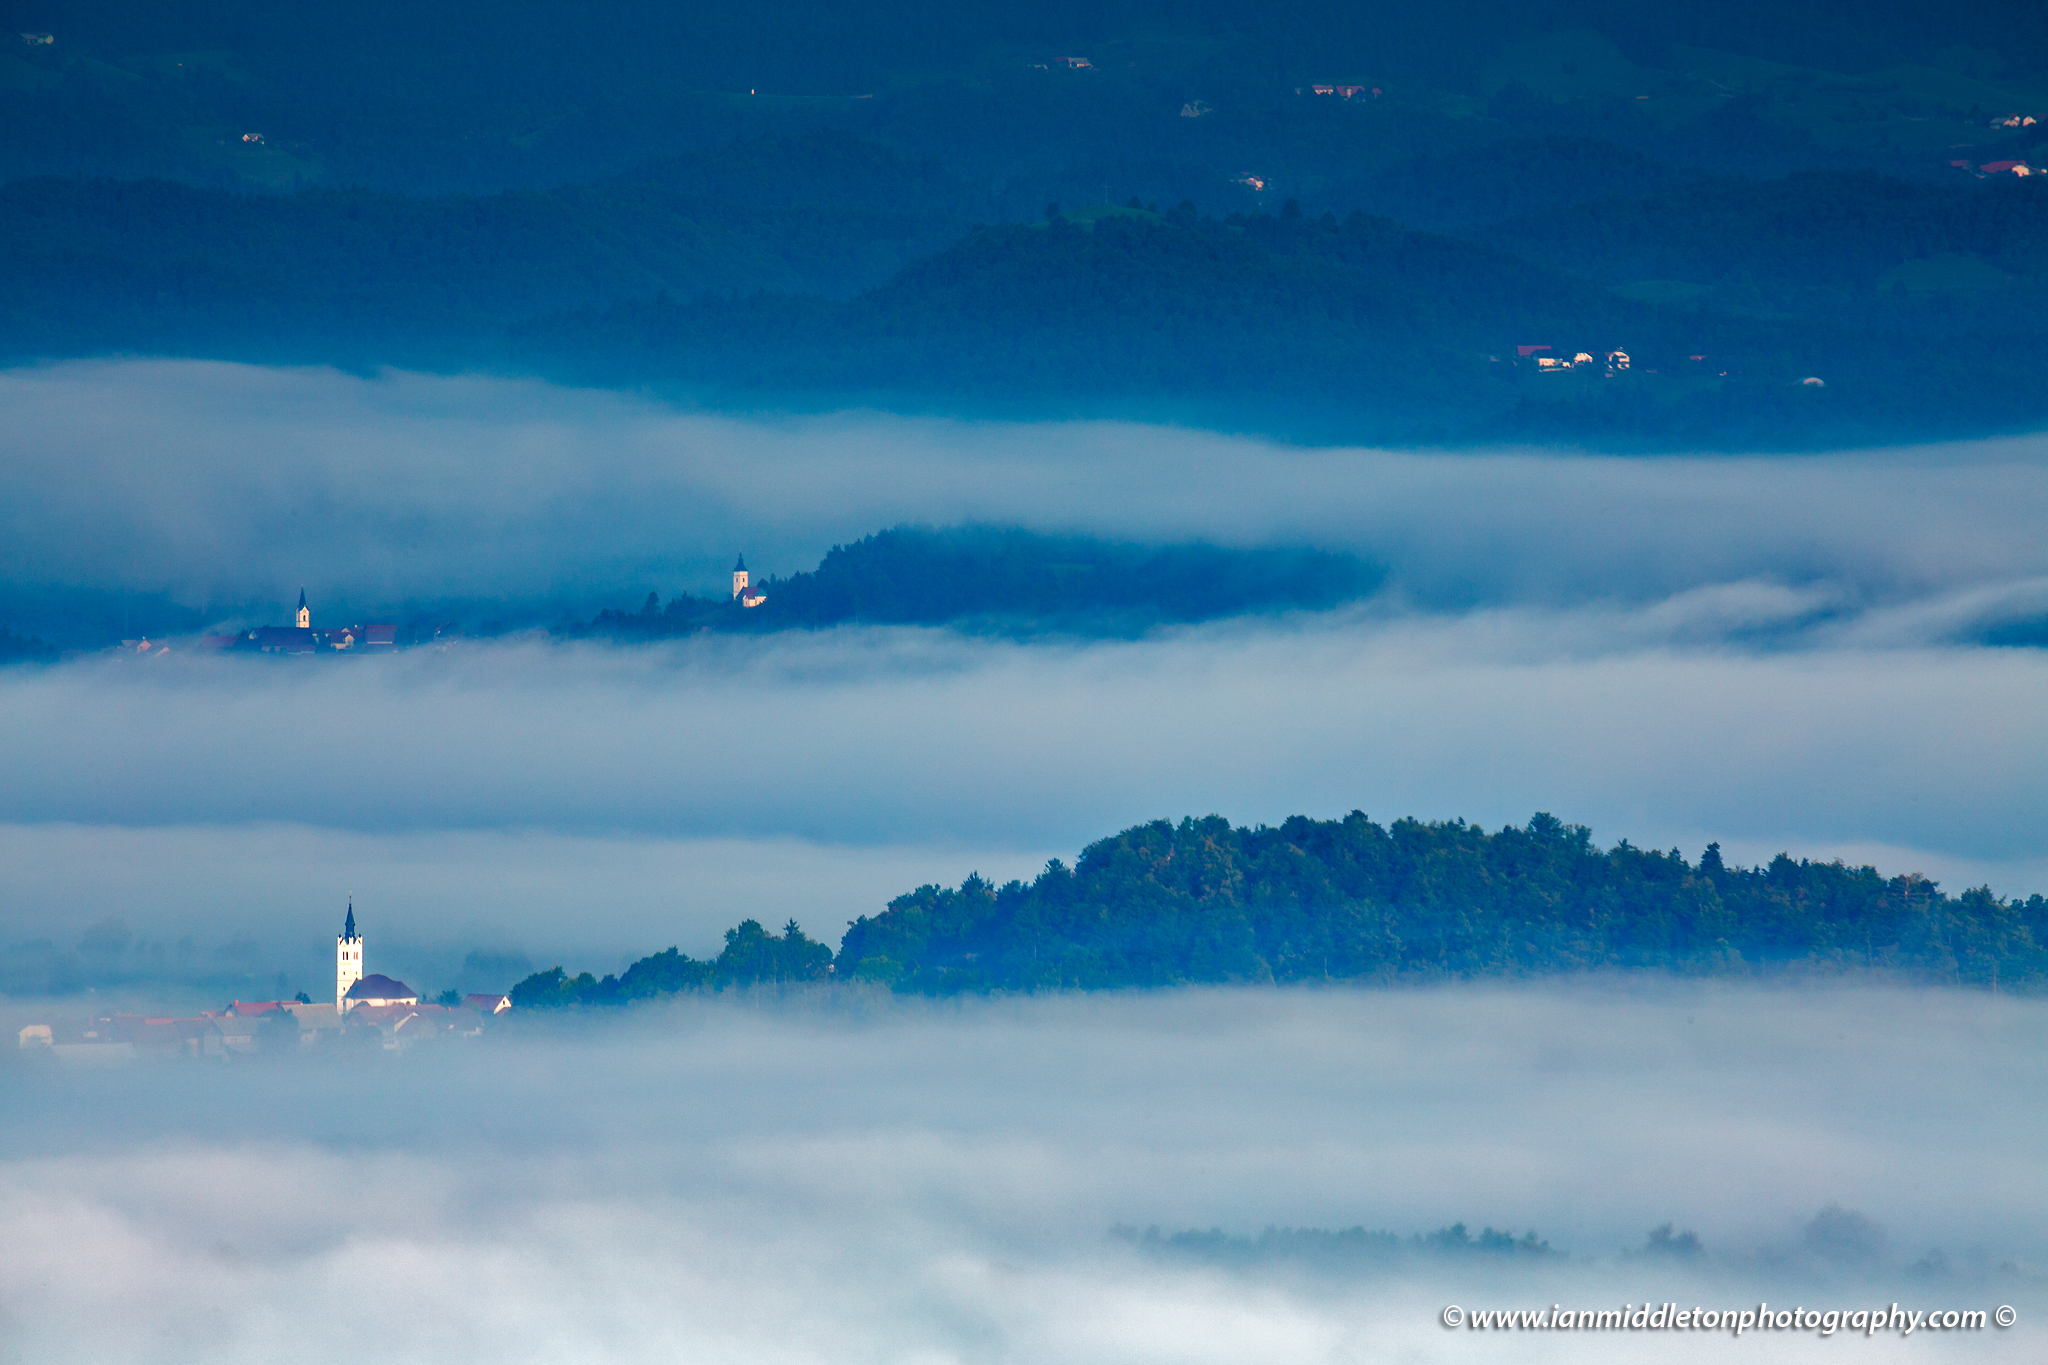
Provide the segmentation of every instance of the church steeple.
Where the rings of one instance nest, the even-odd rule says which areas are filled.
[[[745,595],[749,582],[749,575],[744,562],[743,553],[738,558],[732,577],[732,594],[734,599],[740,599]]]
[[[302,586],[297,610],[296,621],[297,627],[301,629],[310,629],[310,613],[304,590]]]
[[[351,898],[349,902],[343,934],[337,938],[337,979],[336,1002],[337,1014],[345,1012],[348,1006],[347,996],[350,988],[364,976],[362,941],[355,924]]]

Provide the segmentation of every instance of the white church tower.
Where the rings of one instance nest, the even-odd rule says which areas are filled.
[[[738,559],[732,577],[732,594],[734,599],[740,599],[744,597],[749,584],[749,576],[742,554]]]
[[[362,960],[362,939],[356,930],[351,900],[343,933],[337,940],[337,981],[336,1004],[337,1016],[346,1012],[348,990],[364,976]]]
[[[310,612],[307,602],[304,589],[302,587],[296,617],[296,626],[301,629],[310,629]]]

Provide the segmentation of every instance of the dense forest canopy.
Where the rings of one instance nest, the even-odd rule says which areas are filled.
[[[2003,899],[1980,887],[1952,897],[1922,876],[1779,856],[1763,867],[1729,866],[1714,843],[1692,864],[1679,852],[1594,844],[1589,830],[1545,814],[1492,833],[1463,821],[1398,820],[1385,827],[1356,811],[1336,821],[1294,816],[1278,826],[1236,827],[1220,816],[1145,823],[1087,847],[1072,868],[1055,859],[1033,882],[995,886],[974,875],[956,888],[924,885],[848,925],[836,957],[790,921],[779,938],[751,920],[729,932],[720,958],[698,963],[672,949],[637,963],[620,977],[568,979],[558,968],[520,983],[514,1000],[535,1005],[610,1004],[681,990],[762,983],[863,982],[923,995],[1210,984],[1437,981],[1527,977],[1617,969],[1711,976],[1790,972],[1860,974],[2028,991],[2048,983],[2048,898]]]

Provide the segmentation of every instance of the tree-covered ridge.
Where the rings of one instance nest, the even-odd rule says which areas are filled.
[[[849,624],[936,625],[979,621],[1008,626],[1036,624],[1086,634],[1133,634],[1155,624],[1197,622],[1257,611],[1324,609],[1367,596],[1382,583],[1382,572],[1351,556],[1304,548],[1243,550],[1200,544],[1148,546],[994,526],[932,527],[904,525],[831,548],[814,571],[752,580],[767,599],[748,609],[725,597],[709,599],[680,594],[663,604],[654,598],[637,612],[606,610],[587,628],[590,633],[626,639],[663,637],[705,630],[759,632]]]
[[[956,889],[922,887],[848,929],[839,958],[840,972],[923,992],[1224,982],[1515,976],[1609,968],[1648,968],[1717,975],[1775,964],[1878,968],[1937,979],[2014,984],[2047,976],[2048,901],[2004,902],[1981,888],[1951,899],[1922,877],[1780,857],[1761,869],[1728,868],[1713,844],[1695,867],[1676,851],[1595,847],[1587,829],[1544,815],[1494,834],[1461,821],[1378,824],[1356,812],[1335,822],[1293,817],[1278,827],[1234,828],[1222,817],[1153,822],[1090,846],[1071,870],[1056,860],[1035,881],[996,888],[974,877]]]
[[[1789,969],[1878,972],[1909,980],[2017,989],[2048,986],[2048,898],[2003,899],[1980,887],[1951,897],[1922,876],[1779,856],[1763,867],[1728,866],[1713,843],[1698,861],[1621,842],[1603,851],[1586,828],[1543,814],[1491,834],[1475,824],[1402,819],[1384,827],[1357,811],[1334,821],[1295,816],[1276,827],[1235,827],[1221,816],[1146,823],[1089,846],[1071,869],[1056,858],[1031,882],[995,886],[975,875],[953,889],[926,884],[850,924],[833,963],[791,923],[779,941],[751,921],[732,932],[717,964],[692,964],[672,950],[560,1000],[624,1000],[686,988],[769,980],[852,980],[925,995],[1191,984],[1482,979],[1630,968],[1706,976]],[[521,986],[537,1004],[553,1000],[533,979]]]

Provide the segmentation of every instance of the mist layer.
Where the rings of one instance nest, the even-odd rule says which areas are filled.
[[[1437,1325],[1442,1304],[1749,1303],[2019,1307],[2016,1330],[1974,1334],[1973,1355],[2029,1359],[2043,1245],[2038,1004],[1942,993],[1774,992],[1710,985],[1593,991],[1221,992],[862,1011],[690,1005],[609,1028],[525,1037],[512,1047],[410,1053],[385,1065],[6,1076],[15,1101],[0,1151],[0,1276],[14,1345],[33,1359],[253,1360],[327,1331],[406,1341],[451,1359],[931,1359],[1226,1360],[1281,1348],[1289,1359],[1347,1361],[1394,1346],[1411,1359],[1463,1359],[1480,1346],[1523,1359],[1638,1358],[1639,1338],[1466,1340]],[[1531,1266],[1425,1262],[1400,1271],[1230,1268],[1148,1257],[1106,1235],[1115,1224],[1256,1231],[1268,1225],[1432,1231],[1453,1221],[1538,1234],[1570,1255]],[[1705,1254],[1682,1264],[1625,1256],[1665,1221],[1697,1233]],[[1854,1214],[1856,1238],[1815,1236],[1814,1216],[1831,1205]],[[1733,1348],[1709,1334],[1657,1343],[1690,1359]]]

